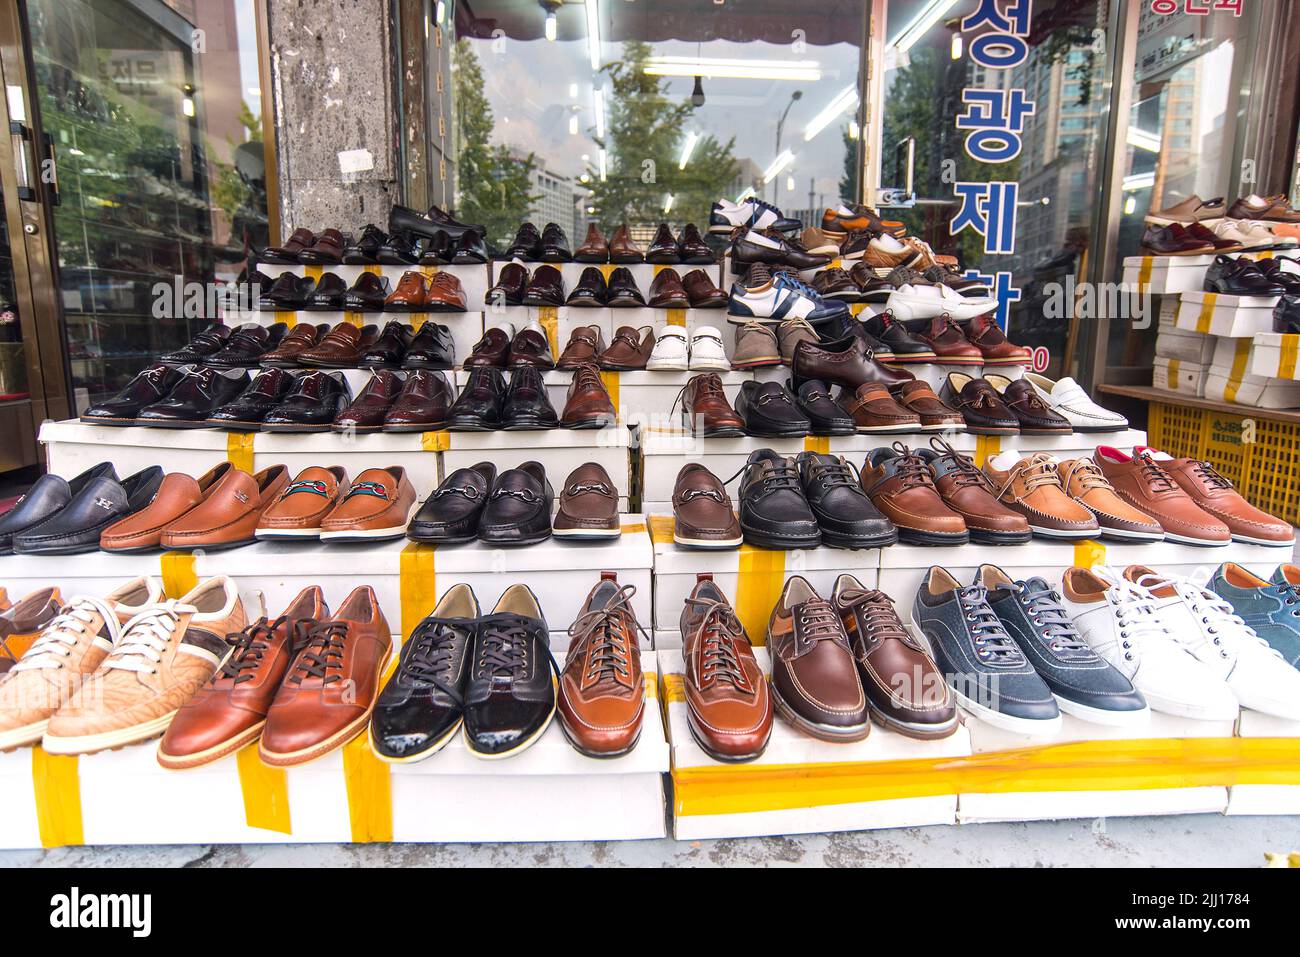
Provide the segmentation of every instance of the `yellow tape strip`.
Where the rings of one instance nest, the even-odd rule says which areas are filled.
[[[620,534],[624,535],[645,533],[647,529],[646,523],[628,523],[620,525]]]
[[[615,410],[617,415],[620,408],[620,374],[616,371],[600,371],[600,377],[611,399],[612,404]]]
[[[32,748],[31,768],[39,834],[42,846],[46,848],[85,844],[77,756],[49,755],[38,745]]]
[[[344,321],[358,328],[365,326],[365,314],[358,311],[344,311]]]
[[[1102,543],[1096,540],[1087,540],[1075,543],[1073,551],[1073,564],[1078,567],[1090,568],[1094,565],[1105,564],[1106,558],[1106,548]]]
[[[319,282],[324,270],[322,265],[304,265],[304,276],[313,280]]]
[[[293,329],[298,323],[295,311],[281,311],[276,313],[275,320],[285,324],[288,329]]]
[[[1197,738],[1089,741],[952,758],[801,765],[746,765],[679,768],[672,771],[677,816],[758,812],[950,794],[1157,789],[1245,784],[1300,784],[1300,738]]]
[[[432,611],[437,601],[435,564],[436,546],[429,544],[412,542],[407,544],[401,552],[399,563],[400,627],[403,636],[409,636],[422,619]]]
[[[599,264],[596,266],[601,272],[603,277],[608,281],[613,271],[619,267],[618,265],[609,263]]]
[[[390,767],[374,755],[370,746],[368,733],[364,731],[342,748],[345,781],[348,801],[352,842],[392,842],[393,832]]]
[[[1141,295],[1146,293],[1149,287],[1154,264],[1154,257],[1142,257],[1141,264],[1139,269],[1138,292]]]
[[[1001,436],[991,435],[977,435],[974,461],[977,467],[982,467],[987,460],[999,454],[1001,450]]]
[[[865,309],[867,304],[859,302],[860,303],[853,303],[849,304],[849,312],[855,317],[860,315]]]
[[[427,279],[430,279],[439,272],[439,267],[435,265],[420,265],[417,270]]]
[[[1234,357],[1229,377],[1225,389],[1225,401],[1235,402],[1238,391],[1242,383],[1250,355],[1252,340],[1247,338],[1236,339],[1234,345]]]
[[[644,698],[649,701],[654,701],[658,699],[658,690],[657,673],[651,672],[644,674]]]
[[[545,330],[549,341],[552,354],[558,356],[560,352],[558,341],[558,312],[557,307],[539,307],[538,312],[538,322]]]
[[[1207,334],[1210,332],[1211,321],[1218,297],[1218,293],[1206,292],[1204,297],[1194,331]]]
[[[1180,372],[1181,361],[1175,358],[1169,360],[1166,371],[1166,385],[1168,389],[1175,391],[1179,390]]]
[[[257,742],[240,749],[236,756],[237,768],[244,805],[247,826],[288,834],[292,833],[286,769],[265,764],[259,757]]]
[[[364,273],[369,273],[378,277],[383,277],[383,269],[382,265],[376,264],[366,264],[368,265],[363,265],[361,271]]]
[[[226,455],[227,459],[235,468],[250,474],[254,473],[254,441],[256,433],[248,432],[232,432],[227,434],[227,446]]]
[[[414,313],[409,316],[409,323],[413,331],[418,333],[420,329],[427,320],[427,314],[423,313]]]
[[[439,452],[446,451],[451,448],[450,432],[446,430],[423,432],[421,438],[422,450],[430,452]]]
[[[745,544],[739,550],[735,608],[738,619],[746,629],[752,643],[757,646],[765,643],[767,625],[772,611],[781,594],[785,578],[785,551],[764,549]]]
[[[829,437],[809,435],[805,437],[804,444],[804,450],[821,454],[829,454]]]
[[[647,524],[653,544],[659,544],[672,542],[675,522],[673,517],[664,515],[652,515],[647,520]]]
[[[663,675],[664,694],[665,700],[669,702],[684,702],[686,698],[684,679],[684,675],[671,673]]]
[[[671,308],[667,310],[667,324],[671,325],[686,326],[686,310],[679,308]]]
[[[195,568],[195,558],[192,552],[185,551],[167,551],[160,556],[160,573],[165,594],[172,599],[180,599],[198,584]]]
[[[1278,377],[1289,379],[1296,379],[1297,358],[1300,353],[1300,335],[1283,335],[1281,343],[1281,353],[1279,362]]]

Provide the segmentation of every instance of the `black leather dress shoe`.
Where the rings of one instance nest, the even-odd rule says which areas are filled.
[[[215,409],[232,401],[245,391],[251,382],[248,373],[242,370],[220,370],[207,366],[190,368],[165,398],[144,407],[138,413],[136,424],[176,428],[203,428]]]
[[[552,532],[551,519],[553,492],[542,465],[535,461],[530,461],[499,474],[480,522],[479,539],[486,543],[497,545],[518,545],[533,544],[549,538]]]
[[[561,272],[555,266],[547,264],[538,267],[533,273],[524,291],[522,300],[524,305],[539,306],[562,306],[565,300],[564,285]]]
[[[808,380],[801,385],[796,396],[796,407],[809,420],[809,433],[819,436],[851,435],[856,433],[855,421],[833,398],[827,385],[819,380]]]
[[[380,261],[378,257],[379,252],[388,239],[387,233],[374,224],[367,224],[353,242],[345,247],[342,258],[343,264],[358,265],[378,264]]]
[[[1273,309],[1273,331],[1287,334],[1295,334],[1300,333],[1300,296],[1290,295],[1283,295]]]
[[[407,350],[411,343],[414,335],[409,325],[395,320],[387,322],[376,339],[364,352],[358,362],[358,366],[364,368],[400,368]]]
[[[1283,295],[1284,287],[1265,276],[1254,262],[1248,259],[1219,255],[1205,272],[1204,291],[1230,295],[1271,297]]]
[[[227,339],[223,347],[205,360],[204,364],[215,368],[228,369],[249,368],[258,366],[262,356],[276,348],[289,330],[287,324],[278,322],[268,326],[261,326],[255,323],[246,323],[236,328]]]
[[[741,478],[739,497],[739,518],[746,543],[760,547],[775,549],[816,548],[821,542],[820,528],[803,491],[799,471],[793,459],[785,458],[771,449],[759,449],[750,454]]]
[[[407,538],[419,542],[449,544],[465,543],[477,539],[480,520],[495,482],[496,468],[491,462],[482,462],[471,467],[458,469],[451,473],[426,500],[408,526]]]
[[[506,430],[540,430],[558,428],[558,414],[549,399],[542,372],[534,366],[521,366],[513,369],[503,402],[501,427]]]
[[[483,235],[473,230],[466,230],[457,241],[451,255],[451,263],[457,265],[465,265],[484,264],[489,262],[490,257]]]
[[[595,267],[587,267],[583,271],[578,282],[568,296],[566,304],[570,306],[585,307],[599,307],[605,305],[608,294],[608,288],[602,271]]]
[[[774,382],[758,382],[751,380],[743,383],[735,399],[734,408],[744,420],[747,434],[753,436],[787,437],[808,435],[811,424],[797,406],[795,398],[784,385]]]
[[[1284,267],[1282,261],[1285,257],[1274,257],[1262,260],[1257,264],[1260,270],[1268,280],[1283,287],[1284,295],[1300,295],[1300,273],[1291,271]]]
[[[831,257],[820,254],[813,254],[793,245],[785,239],[750,231],[731,245],[731,269],[734,274],[744,273],[752,264],[761,263],[771,266],[784,265],[789,266],[800,272],[823,267],[831,262]]]
[[[395,204],[390,212],[389,221],[389,231],[406,230],[425,238],[429,238],[440,229],[453,238],[458,238],[465,230],[474,230],[486,236],[486,227],[480,224],[469,224],[460,222],[436,205],[431,206],[426,214],[422,214],[411,208]]]
[[[567,236],[562,228],[557,223],[547,223],[542,231],[539,254],[539,258],[544,262],[552,263],[571,262],[573,257],[571,246]]]
[[[384,302],[392,291],[390,281],[387,277],[380,276],[367,272],[362,272],[344,295],[341,309],[347,311],[360,312],[383,311]]]
[[[556,668],[549,649],[548,627],[533,592],[520,583],[506,590],[492,613],[478,620],[471,659],[472,664],[464,695],[463,733],[468,751],[482,757],[502,758],[521,752],[539,739],[548,727],[556,710]]]
[[[425,321],[406,348],[401,364],[402,369],[450,370],[454,368],[455,362],[454,340],[448,326],[430,321]]]
[[[449,411],[448,418],[448,428],[452,431],[492,431],[501,428],[502,408],[505,390],[505,381],[502,373],[498,368],[484,366],[473,368],[464,387]]]
[[[681,263],[689,265],[710,265],[716,263],[717,259],[716,255],[708,246],[698,228],[694,223],[688,223],[684,228],[678,240],[678,245]]]
[[[352,400],[352,392],[344,376],[338,372],[313,371],[299,377],[291,390],[281,403],[268,413],[262,424],[263,431],[292,433],[330,431],[334,419]]]
[[[417,262],[421,253],[418,236],[404,230],[391,231],[385,243],[379,249],[376,256],[380,264],[397,265],[411,265]]]
[[[146,368],[136,375],[115,396],[90,406],[80,416],[81,421],[94,424],[126,426],[134,424],[141,409],[164,398],[183,378],[186,370],[180,367],[158,364]]]
[[[935,362],[935,354],[930,345],[912,334],[902,323],[897,321],[891,312],[886,311],[869,318],[861,323],[866,333],[884,345],[884,350],[896,362]],[[873,350],[878,358],[882,351]]]
[[[529,278],[528,269],[519,263],[508,263],[499,268],[496,283],[485,293],[485,306],[522,305]]]
[[[196,335],[186,346],[160,356],[158,361],[166,363],[185,364],[200,362],[221,349],[232,330],[229,326],[219,323],[213,323]]]
[[[681,262],[681,251],[670,227],[665,223],[660,223],[656,230],[646,252],[645,259],[647,263],[664,264],[677,264]]]
[[[143,508],[153,500],[163,479],[163,468],[151,466],[119,482],[110,476],[99,476],[88,481],[66,506],[45,521],[14,536],[13,549],[18,554],[34,554],[55,555],[82,553],[98,550],[101,532],[114,522]]]
[[[370,723],[370,741],[375,753],[382,759],[407,764],[434,755],[460,731],[463,721],[465,680],[481,613],[472,589],[462,582],[446,592],[428,617],[424,618],[402,644],[398,666],[379,694]]]
[[[832,547],[861,549],[885,547],[896,543],[898,539],[897,529],[875,506],[861,488],[857,477],[842,456],[803,451],[796,459],[804,494],[821,530],[822,543]]]
[[[205,423],[215,428],[239,431],[255,431],[260,428],[266,416],[275,408],[283,402],[295,384],[295,376],[281,368],[267,368],[257,374],[246,390],[232,401],[215,409]]]
[[[445,230],[439,230],[423,242],[418,264],[426,266],[449,265],[457,242]]]
[[[262,293],[259,304],[261,309],[271,311],[296,311],[306,308],[306,304],[316,285],[315,280],[305,276],[300,277],[291,272],[286,271],[276,278],[269,288]]]
[[[531,222],[525,222],[519,228],[514,239],[504,252],[507,259],[517,259],[529,262],[536,261],[540,258],[542,243],[542,238],[536,227]]]
[[[625,267],[618,267],[610,274],[606,299],[606,304],[611,307],[644,307],[646,303],[643,295],[637,285],[631,270]]]
[[[334,311],[341,311],[344,307],[344,300],[348,290],[348,284],[334,272],[325,272],[320,277],[312,291],[306,298],[303,308],[307,310]]]
[[[48,473],[38,478],[16,505],[0,516],[0,554],[11,554],[13,550],[13,540],[16,535],[34,528],[51,518],[63,509],[93,481],[100,478],[117,481],[116,471],[110,462],[101,462],[70,480]]]

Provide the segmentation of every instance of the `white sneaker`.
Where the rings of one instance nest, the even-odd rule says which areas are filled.
[[[730,233],[735,227],[748,226],[756,230],[771,228],[786,229],[797,227],[798,223],[785,217],[776,206],[751,198],[737,204],[724,199],[713,203],[710,212],[708,232],[718,234]]]
[[[1155,595],[1158,608],[1185,650],[1226,682],[1243,707],[1293,721],[1300,720],[1300,673],[1238,616],[1229,603],[1194,578],[1160,574],[1142,566],[1128,566],[1123,575]]]
[[[690,346],[689,369],[693,371],[729,371],[732,367],[727,356],[720,331],[713,326],[702,326],[697,328],[691,337]]]
[[[958,321],[970,319],[997,309],[997,301],[989,298],[964,297],[943,284],[927,285],[904,284],[890,293],[885,306],[900,320],[927,319],[947,313]]]
[[[1069,377],[1065,377],[1055,382],[1037,373],[1025,372],[1022,377],[1029,383],[1042,401],[1067,420],[1076,432],[1112,432],[1126,430],[1130,423],[1124,416],[1097,405],[1076,381]]]
[[[1154,711],[1197,720],[1236,720],[1240,703],[1226,681],[1185,649],[1174,632],[1175,626],[1162,613],[1157,597],[1105,565],[1088,569],[1075,567],[1066,570],[1062,585],[1063,602],[1078,632],[1093,650],[1132,681]]]
[[[677,325],[667,325],[659,333],[651,354],[646,365],[646,370],[686,370],[690,367],[688,361],[689,353],[686,327]]]

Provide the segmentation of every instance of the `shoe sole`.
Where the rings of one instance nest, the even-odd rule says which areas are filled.
[[[1142,532],[1102,527],[1099,534],[1103,538],[1137,543],[1148,542],[1152,543],[1163,541],[1165,536],[1163,531],[1155,532]]]
[[[380,429],[383,433],[390,434],[398,434],[420,432],[425,432],[442,431],[447,429],[446,421],[434,423],[423,423],[397,426],[385,425]]]
[[[969,532],[955,533],[946,533],[907,528],[898,526],[899,542],[906,544],[929,546],[960,545],[968,544],[970,540]]]
[[[799,539],[774,537],[766,533],[756,532],[745,528],[742,524],[743,542],[756,547],[778,551],[813,549],[819,547],[823,541],[819,532],[818,536]]]
[[[373,733],[373,727],[369,738],[370,749],[377,759],[389,764],[411,764],[427,759],[442,750],[462,728],[464,718],[460,718],[438,739],[426,749],[414,754],[401,757],[387,756],[379,752],[375,744]]]
[[[960,707],[979,720],[994,727],[1013,733],[1031,736],[1047,736],[1059,734],[1064,723],[1059,715],[1051,719],[1024,719],[1006,715],[972,701],[950,686],[949,687]]]
[[[246,745],[259,738],[266,723],[264,719],[253,726],[219,744],[194,754],[182,756],[170,755],[163,751],[160,741],[156,755],[159,765],[165,769],[178,771],[191,769],[211,764],[241,749]]]
[[[611,759],[625,756],[635,750],[643,728],[644,706],[637,720],[642,722],[642,726],[638,728],[636,735],[630,745],[616,751],[594,751],[587,748],[578,743],[565,720],[562,711],[559,716],[559,724],[564,735],[571,746],[579,753],[587,757],[599,760]]]
[[[745,370],[757,368],[774,367],[784,364],[781,355],[772,356],[760,357],[754,359],[737,362],[733,361],[730,365],[731,370]]]
[[[1165,535],[1165,540],[1171,542],[1196,546],[1201,547],[1223,547],[1231,544],[1231,538],[1223,540],[1211,540],[1199,539],[1170,532],[1166,530]]]
[[[621,537],[621,528],[607,529],[572,529],[562,530],[553,528],[551,536],[557,539],[592,540],[611,540]]]
[[[69,755],[91,754],[145,741],[163,734],[179,709],[176,709],[164,715],[130,727],[96,734],[65,737],[52,737],[47,733],[43,736],[41,746],[49,754]]]
[[[921,430],[920,423],[912,424],[884,426],[857,426],[854,431],[861,434],[909,434]]]
[[[857,538],[849,536],[842,536],[830,533],[823,529],[821,533],[821,540],[823,545],[834,548],[856,550],[863,550],[890,547],[898,542],[898,536],[896,531],[884,536],[866,537]]]
[[[96,417],[80,416],[79,421],[84,424],[109,426],[116,427],[124,427],[136,425],[138,420],[133,417],[132,418],[106,417]]]
[[[949,737],[960,727],[960,717],[956,713],[951,720],[943,724],[921,724],[901,721],[885,713],[868,699],[869,714],[873,722],[882,727],[916,740],[934,740]]]
[[[406,535],[406,523],[401,525],[369,530],[355,530],[332,532],[321,532],[320,537],[321,542],[365,542],[401,538]]]
[[[819,740],[830,742],[843,742],[850,743],[864,740],[869,736],[871,729],[871,721],[869,717],[863,725],[846,728],[834,728],[814,723],[799,715],[783,700],[774,683],[769,683],[769,692],[778,714],[794,728]]]
[[[1031,530],[1033,534],[1042,538],[1058,540],[1084,540],[1099,537],[1100,529],[1082,530],[1068,530],[1052,529],[1031,525]]]
[[[1241,535],[1231,535],[1232,541],[1263,546],[1285,548],[1292,549],[1296,543],[1294,538],[1288,541],[1269,540],[1253,538]]]
[[[743,536],[732,539],[695,539],[679,536],[675,531],[673,537],[674,543],[682,547],[705,550],[727,550],[740,548],[744,541]]]
[[[572,430],[595,430],[614,426],[617,422],[617,419],[606,416],[594,419],[586,419],[574,422],[560,422],[560,427]]]
[[[537,544],[547,540],[553,536],[553,529],[548,529],[543,532],[537,533],[527,538],[518,538],[502,540],[498,540],[479,534],[476,539],[486,545],[500,547],[525,546]]]
[[[201,549],[208,552],[223,551],[255,544],[258,539],[253,538],[234,542],[212,543],[191,543],[176,545],[159,544],[162,551],[186,551]]]
[[[725,754],[717,751],[707,744],[695,725],[695,718],[688,705],[687,714],[687,724],[693,738],[702,751],[715,761],[731,764],[738,764],[752,761],[762,756],[770,739],[770,731],[762,746],[757,751],[742,755]]]
[[[971,542],[976,544],[1003,545],[1027,544],[1031,541],[1033,536],[1032,531],[1020,532],[1003,532],[968,528],[969,537]]]
[[[1071,701],[1058,694],[1053,694],[1061,711],[1081,720],[1094,724],[1113,727],[1140,727],[1150,722],[1151,708],[1145,707],[1138,711],[1114,711],[1085,705]]]
[[[518,754],[532,746],[546,731],[550,726],[556,714],[558,706],[559,686],[558,680],[552,675],[553,695],[553,702],[551,710],[546,719],[538,729],[524,741],[507,751],[498,753],[489,753],[477,751],[474,747],[467,730],[463,728],[463,737],[466,748],[472,756],[485,760],[501,760]]]
[[[278,529],[272,528],[255,530],[255,534],[257,541],[268,540],[319,540],[322,530],[318,527],[313,529]]]
[[[9,752],[21,747],[36,745],[40,744],[47,728],[50,719],[46,719],[4,732],[0,733],[0,752]]]

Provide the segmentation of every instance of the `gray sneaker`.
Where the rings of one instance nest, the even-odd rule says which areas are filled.
[[[781,365],[782,360],[776,334],[768,327],[752,321],[738,327],[731,362],[732,369],[748,369]]]

